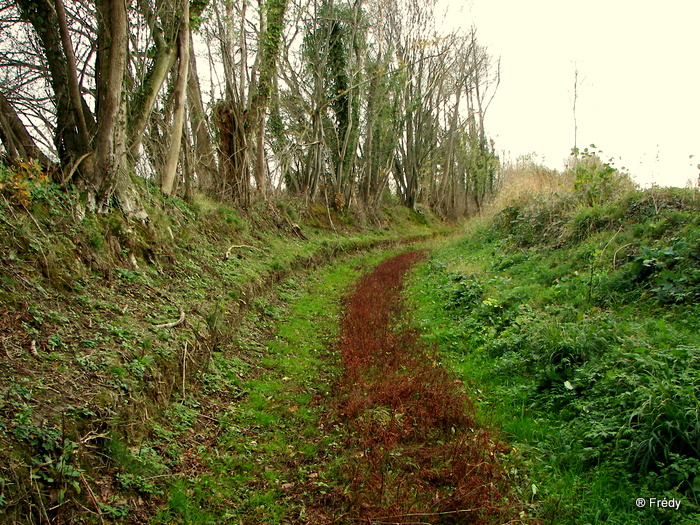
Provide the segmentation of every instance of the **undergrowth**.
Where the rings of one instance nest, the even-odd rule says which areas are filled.
[[[435,343],[475,397],[481,418],[499,429],[520,455],[518,470],[528,479],[521,490],[537,505],[539,516],[551,524],[623,523],[696,523],[700,510],[700,326],[698,322],[700,291],[700,204],[691,190],[655,189],[610,195],[601,201],[579,200],[575,193],[561,195],[545,194],[513,203],[491,219],[474,224],[461,240],[443,244],[419,270],[411,286],[411,296],[418,306],[418,322],[428,341]],[[667,504],[672,499],[681,503],[677,511]],[[637,506],[636,498],[643,498],[644,507]]]
[[[260,297],[232,332],[239,348],[215,351],[210,367],[201,379],[207,404],[196,408],[194,421],[188,421],[181,438],[188,443],[186,453],[182,456],[176,481],[167,485],[167,502],[151,523],[215,524],[228,522],[246,524],[332,523],[332,517],[326,504],[335,482],[332,471],[327,465],[336,459],[343,442],[337,430],[324,422],[339,366],[331,348],[340,314],[340,297],[360,271],[383,256],[382,252],[372,252],[338,259],[332,267],[317,270],[313,275],[291,277],[280,282],[271,293]],[[192,411],[180,406],[170,417],[177,418]]]
[[[388,210],[395,218],[377,218],[373,224],[352,222],[349,217],[333,216],[335,231],[318,221],[307,221],[305,209],[294,201],[255,203],[246,212],[198,196],[190,203],[177,199],[162,200],[157,191],[145,194],[150,224],[133,223],[120,214],[86,214],[82,195],[61,190],[30,165],[12,170],[3,166],[0,175],[0,521],[23,523],[144,523],[165,512],[168,519],[197,522],[197,502],[208,490],[205,484],[194,490],[185,480],[206,470],[200,451],[214,449],[220,426],[231,418],[217,403],[221,395],[233,409],[247,396],[261,403],[271,395],[254,389],[251,376],[272,351],[234,329],[250,310],[268,319],[280,314],[277,307],[259,298],[275,283],[343,255],[434,233],[407,210]],[[267,424],[263,407],[250,411],[261,426]],[[218,522],[214,512],[205,511],[200,522]],[[231,506],[223,497],[217,508]],[[260,465],[250,464],[248,470],[260,470]],[[241,436],[250,431],[241,423]]]

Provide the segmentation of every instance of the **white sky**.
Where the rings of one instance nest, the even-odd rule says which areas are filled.
[[[697,183],[700,163],[700,0],[669,0],[665,2],[645,0],[589,0],[585,2],[566,0],[441,0],[438,13],[447,6],[449,24],[469,30],[474,24],[479,42],[487,47],[493,57],[501,59],[501,84],[486,116],[486,130],[496,142],[497,151],[512,159],[522,154],[536,153],[545,165],[561,170],[574,142],[573,103],[574,71],[578,66],[579,82],[577,105],[578,145],[581,149],[593,143],[602,150],[604,159],[613,158],[615,167],[626,167],[639,183],[682,186],[690,179]]]

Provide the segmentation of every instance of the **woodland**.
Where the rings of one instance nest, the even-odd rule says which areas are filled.
[[[114,207],[143,221],[148,214],[141,203],[144,181],[160,189],[164,196],[203,194],[243,207],[282,193],[341,209],[351,206],[374,211],[389,193],[411,209],[420,201],[444,217],[457,218],[480,208],[495,185],[497,159],[484,127],[484,117],[499,80],[499,67],[478,43],[473,29],[451,34],[437,33],[431,1],[355,2],[273,0],[254,2],[140,0],[126,3],[114,1],[80,2],[18,0],[2,2],[0,26],[0,103],[2,107],[0,137],[8,158],[32,159],[48,169],[58,183],[83,188],[88,210],[102,212]]]

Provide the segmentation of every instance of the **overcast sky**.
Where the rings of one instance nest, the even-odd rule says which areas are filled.
[[[561,169],[574,143],[573,98],[575,68],[580,72],[577,102],[578,144],[580,149],[593,143],[603,151],[605,160],[612,157],[617,167],[626,167],[641,184],[685,186],[687,179],[698,180],[700,157],[700,0],[669,0],[665,2],[642,0],[590,0],[583,2],[560,0],[442,0],[440,5],[449,9],[448,23],[468,29],[475,25],[478,39],[501,63],[501,84],[486,116],[486,126],[499,151],[514,159],[519,155],[534,152],[550,167]]]

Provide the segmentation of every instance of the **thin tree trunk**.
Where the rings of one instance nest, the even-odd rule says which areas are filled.
[[[267,181],[265,165],[265,152],[264,148],[265,128],[265,124],[266,118],[264,113],[258,121],[258,127],[256,131],[256,149],[255,172],[256,185],[258,193],[266,200],[267,194]]]
[[[77,76],[76,62],[68,29],[66,15],[64,5],[62,0],[55,0],[56,4],[56,9],[61,39],[67,61],[68,84],[70,96],[78,124],[78,130],[81,136],[82,141],[86,144],[90,144],[90,139],[84,114],[82,110],[83,106]]]
[[[149,117],[168,73],[174,66],[177,59],[177,47],[173,38],[169,40],[152,10],[149,2],[145,0],[139,0],[139,5],[151,29],[152,36],[155,46],[155,55],[151,66],[141,84],[137,89],[133,102],[129,109],[128,142],[129,153],[132,159],[137,158],[145,131],[149,121]]]
[[[141,204],[139,196],[129,175],[125,160],[125,107],[123,97],[123,84],[127,59],[127,13],[125,0],[96,0],[98,23],[97,112],[98,117],[93,169],[93,187],[98,193],[91,198],[97,211],[103,212],[110,209],[112,197],[116,197],[123,212],[127,215],[144,221],[148,217]]]
[[[169,151],[166,158],[161,190],[164,195],[168,196],[172,194],[174,181],[176,176],[183,131],[187,86],[187,80],[189,68],[189,44],[190,40],[188,27],[189,15],[189,0],[183,0],[183,13],[181,25],[178,35],[179,53],[179,64],[174,96],[174,113]]]
[[[210,191],[216,178],[217,170],[214,151],[206,123],[206,116],[203,104],[195,57],[191,56],[189,62],[189,70],[187,92],[188,105],[195,153],[192,169],[197,175],[197,180],[200,190]],[[193,50],[192,34],[190,29],[190,49]]]

